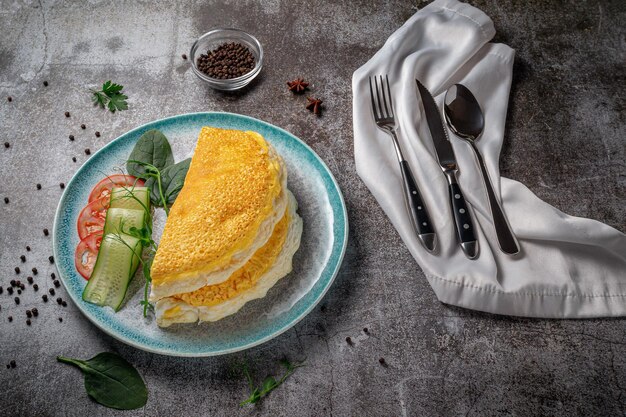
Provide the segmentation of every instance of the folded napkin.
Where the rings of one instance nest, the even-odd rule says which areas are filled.
[[[439,300],[445,303],[493,313],[522,316],[566,318],[608,316],[626,315],[626,235],[600,222],[569,216],[542,201],[521,183],[500,176],[498,162],[503,136],[512,72],[514,50],[505,45],[488,43],[495,33],[493,22],[480,10],[455,0],[437,0],[419,11],[389,38],[380,51],[353,74],[354,147],[357,171],[384,210],[426,275]],[[416,91],[415,77],[431,91],[441,109],[444,92],[454,83],[462,83],[475,94],[485,114],[485,130],[477,145],[483,155],[493,185],[521,247],[521,253],[515,256],[506,255],[499,250],[479,169],[469,145],[459,139],[450,137],[459,165],[459,183],[473,211],[480,248],[479,259],[468,260],[457,242],[448,198],[447,183],[437,161],[425,116]],[[438,250],[434,253],[427,252],[418,241],[403,201],[401,175],[390,137],[375,126],[370,105],[368,76],[388,73],[401,146],[418,183],[438,236]]]

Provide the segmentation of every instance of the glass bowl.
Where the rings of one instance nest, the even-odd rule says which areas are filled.
[[[218,90],[228,91],[232,91],[240,89],[249,84],[261,71],[263,64],[263,49],[259,41],[253,36],[248,33],[241,30],[229,28],[214,29],[199,37],[191,47],[190,56],[193,71],[197,77],[204,81],[211,87]],[[213,50],[225,43],[230,42],[239,43],[247,47],[255,58],[255,66],[251,71],[239,77],[228,79],[220,79],[211,77],[199,70],[197,66],[197,58],[208,51]]]

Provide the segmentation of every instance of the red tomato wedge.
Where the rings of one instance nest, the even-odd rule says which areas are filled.
[[[85,239],[88,235],[97,234],[101,234],[105,224],[106,214],[109,204],[109,197],[103,197],[89,203],[88,205],[84,207],[79,216],[77,224],[78,232],[80,239]]]
[[[81,240],[76,249],[75,256],[75,265],[77,270],[84,278],[88,280],[92,273],[98,254],[102,238],[102,233],[98,234],[92,234]]]
[[[145,181],[130,175],[120,174],[115,174],[106,177],[97,184],[92,190],[87,201],[90,203],[100,198],[109,197],[113,187],[126,186],[136,186],[141,187],[145,185]]]

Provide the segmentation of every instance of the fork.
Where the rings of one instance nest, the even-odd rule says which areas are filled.
[[[400,165],[400,169],[402,174],[404,198],[407,210],[410,214],[411,222],[416,233],[423,246],[430,252],[436,247],[436,235],[426,208],[409,165],[404,157],[397,137],[396,128],[396,124],[388,77],[389,76],[379,76],[369,77],[369,83],[372,106],[372,110],[375,122],[378,127],[391,135],[396,154]]]

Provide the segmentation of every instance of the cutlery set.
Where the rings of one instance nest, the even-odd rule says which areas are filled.
[[[484,128],[484,117],[479,104],[471,91],[461,84],[454,84],[446,93],[443,112],[447,125],[454,134],[469,143],[478,162],[490,209],[499,246],[504,253],[515,254],[520,251],[519,246],[494,191],[482,157],[475,143],[479,138]],[[440,111],[431,93],[416,79],[417,91],[422,103],[438,161],[447,180],[450,202],[458,241],[465,255],[470,259],[477,259],[479,252],[479,245],[471,214],[457,180],[458,164]],[[369,79],[373,115],[377,126],[391,135],[402,175],[404,197],[414,230],[424,247],[429,251],[433,251],[437,243],[436,233],[410,167],[403,155],[396,131],[396,123],[388,76],[374,76]]]

